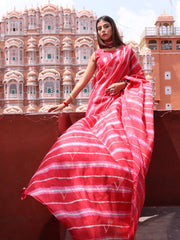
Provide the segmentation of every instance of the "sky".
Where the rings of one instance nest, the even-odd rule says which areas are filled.
[[[164,12],[173,16],[175,20],[175,26],[180,28],[180,0],[14,0],[5,0],[5,2],[1,0],[0,3],[0,19],[9,12],[15,9],[23,12],[25,8],[35,8],[38,6],[40,7],[45,5],[49,2],[56,5],[65,7],[74,8],[78,11],[84,8],[91,11],[99,17],[103,15],[108,15],[112,17],[115,21],[118,27],[118,29],[122,31],[124,37],[123,40],[125,42],[129,40],[133,40],[139,43],[140,39],[145,27],[154,27],[154,24],[158,16],[164,13]]]

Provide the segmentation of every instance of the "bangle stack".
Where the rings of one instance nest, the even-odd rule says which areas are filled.
[[[63,103],[65,106],[66,107],[69,105],[65,100]],[[70,96],[72,103],[74,100],[74,99],[70,93],[69,97]]]

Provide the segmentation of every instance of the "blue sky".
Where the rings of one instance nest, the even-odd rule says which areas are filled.
[[[119,28],[123,33],[124,37],[124,41],[130,40],[134,40],[139,43],[141,35],[145,27],[154,27],[154,24],[158,16],[165,12],[174,16],[175,22],[175,27],[180,27],[180,0],[118,0],[50,0],[50,2],[56,5],[61,5],[64,7],[74,7],[77,11],[85,8],[92,11],[99,17],[103,15],[108,15],[112,17],[116,22]],[[0,1],[0,18],[8,12],[13,10],[15,6],[17,10],[22,11],[26,8],[41,6],[47,4],[49,0],[5,0],[5,5],[4,1]]]

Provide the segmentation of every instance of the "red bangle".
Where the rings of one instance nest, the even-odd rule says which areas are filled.
[[[68,103],[65,101],[63,102],[66,107],[68,106]]]

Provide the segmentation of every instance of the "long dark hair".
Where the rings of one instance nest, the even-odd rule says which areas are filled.
[[[111,17],[107,16],[102,16],[98,18],[96,22],[96,28],[97,36],[98,44],[100,48],[106,48],[106,46],[104,42],[100,37],[98,33],[98,31],[97,26],[100,21],[105,21],[110,23],[112,28],[112,40],[115,46],[115,47],[119,47],[123,45],[125,45],[121,39],[120,35],[119,34],[118,30],[114,21]]]

